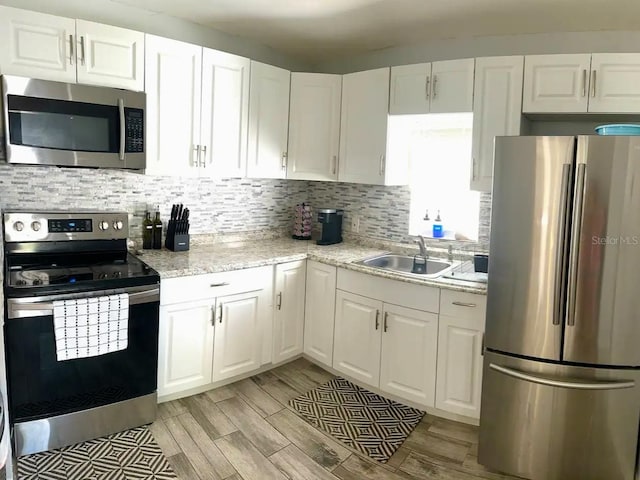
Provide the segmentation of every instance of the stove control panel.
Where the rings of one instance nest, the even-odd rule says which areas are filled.
[[[33,213],[21,212],[7,212],[3,214],[4,234],[5,242],[57,241],[72,240],[85,240],[126,239],[128,235],[128,213],[97,212],[62,213],[58,212],[37,212]]]

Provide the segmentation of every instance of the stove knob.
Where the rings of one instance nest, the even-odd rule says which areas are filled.
[[[113,222],[113,228],[116,230],[122,230],[122,229],[124,225],[122,221],[120,220],[118,220]]]
[[[23,286],[27,284],[26,280],[20,279],[16,281],[16,285],[19,286]]]
[[[20,221],[16,221],[13,225],[14,230],[21,232],[24,228],[24,223]]]
[[[115,278],[121,278],[122,276],[122,272],[118,271],[114,271],[116,272],[113,272],[112,277]]]
[[[99,279],[107,279],[108,277],[108,273],[105,272],[101,272],[98,276]]]
[[[40,285],[42,284],[42,280],[38,278],[34,278],[36,279],[33,279],[32,284],[35,285]]]
[[[32,230],[38,232],[41,228],[41,224],[39,221],[35,221],[31,223],[31,226]]]
[[[109,222],[105,221],[101,221],[100,223],[99,221],[99,229],[103,231],[108,230],[109,228]]]

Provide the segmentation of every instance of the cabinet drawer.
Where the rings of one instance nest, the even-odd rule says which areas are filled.
[[[479,319],[484,319],[486,311],[486,296],[478,294],[442,289],[440,299],[440,313],[446,315],[458,318]]]
[[[264,288],[273,281],[273,266],[268,266],[254,268],[189,276],[166,279],[161,280],[161,292],[160,299],[161,305],[170,304],[236,294]]]
[[[400,281],[392,280],[371,275],[344,269],[338,269],[337,282],[337,288],[346,291],[385,302],[409,308],[438,313],[440,292],[438,288],[418,285]]]

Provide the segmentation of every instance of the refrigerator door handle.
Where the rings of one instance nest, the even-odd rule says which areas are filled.
[[[563,164],[560,209],[560,214],[561,224],[558,230],[557,245],[555,281],[554,308],[554,313],[552,321],[552,325],[561,325],[564,304],[565,303],[566,289],[564,273],[566,270],[566,251],[565,242],[568,226],[568,220],[567,216],[569,193],[569,185],[571,169],[571,164]]]
[[[581,230],[581,222],[583,214],[584,202],[584,193],[586,173],[586,164],[582,163],[577,165],[577,172],[574,209],[572,221],[572,230],[571,235],[568,292],[567,326],[575,326],[575,315],[577,288],[579,249]]]
[[[490,363],[489,368],[505,375],[515,378],[533,383],[559,388],[575,389],[580,390],[607,390],[635,388],[635,381],[608,382],[594,382],[570,381],[558,380],[551,377],[531,375],[531,374]]]

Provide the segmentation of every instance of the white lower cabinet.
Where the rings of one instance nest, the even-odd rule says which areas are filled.
[[[436,400],[436,408],[479,419],[482,376],[482,348],[485,320],[486,296],[448,291],[442,290],[439,324]]]
[[[305,320],[304,325],[304,353],[318,362],[331,367],[333,362],[334,330],[336,291],[337,271],[336,267],[308,260],[306,270]]]
[[[205,385],[211,382],[212,368],[214,329],[213,322],[215,306],[215,302],[211,300],[200,301],[164,306],[160,308],[158,381],[158,395],[166,395]]]
[[[380,319],[383,305],[380,301],[343,291],[338,290],[336,294],[336,313],[333,368],[351,377],[372,385],[377,385],[379,380],[380,364]]]
[[[411,309],[393,305],[385,304],[382,326],[382,338],[380,380],[380,388],[384,391],[413,401],[426,406],[434,407],[435,393],[436,362],[438,343],[438,314]]]
[[[166,279],[162,279],[159,331],[158,393],[161,398],[171,395],[175,399],[182,391],[187,396],[195,389],[254,370],[271,361],[273,337],[273,267],[268,266],[227,272]]]
[[[262,338],[263,324],[267,307],[269,290],[265,289],[217,298],[217,317],[215,325],[215,335],[213,365],[213,381],[215,382],[249,372],[260,367],[262,355]]]
[[[305,312],[305,292],[306,260],[276,265],[275,273],[275,283],[274,338],[273,363],[279,363],[302,353],[303,347]]]

